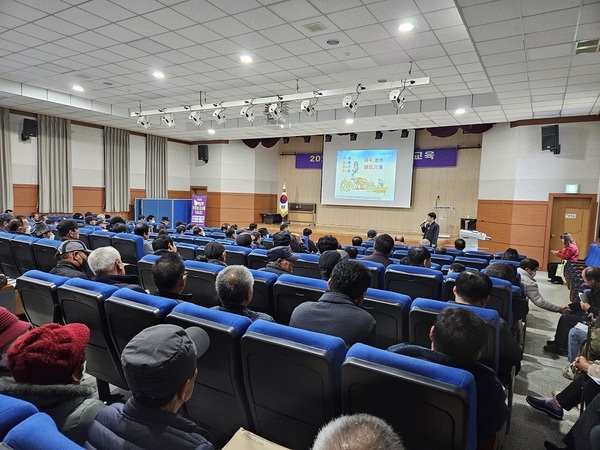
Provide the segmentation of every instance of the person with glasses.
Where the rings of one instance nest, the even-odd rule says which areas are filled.
[[[90,280],[95,276],[89,267],[87,261],[87,257],[91,252],[81,240],[66,240],[61,243],[58,249],[56,256],[58,260],[57,265],[49,272],[52,274],[64,276],[71,278],[81,278]]]

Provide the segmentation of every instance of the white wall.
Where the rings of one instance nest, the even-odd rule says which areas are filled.
[[[33,137],[24,142],[20,139],[24,116],[14,114],[10,114],[10,124],[12,171],[13,184],[38,184],[37,159],[37,138]]]
[[[551,152],[541,150],[541,126],[523,126],[512,128],[507,124],[496,124],[494,128],[483,135],[479,193],[479,199],[498,200],[516,200],[547,201],[549,193],[562,193],[565,189],[565,184],[580,184],[580,193],[599,193],[600,165],[600,125],[596,122],[559,124],[560,155],[555,155]]]

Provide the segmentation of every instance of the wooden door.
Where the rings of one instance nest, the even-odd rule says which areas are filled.
[[[208,186],[190,186],[190,189],[191,195],[207,195],[208,190],[207,187]]]
[[[558,194],[550,194],[550,210],[551,222],[549,228],[549,233],[548,246],[546,254],[549,262],[558,261],[560,259],[550,253],[551,250],[559,250],[563,248],[563,244],[560,237],[562,233],[566,232],[572,235],[580,251],[580,258],[584,257],[587,251],[589,244],[594,241],[594,234],[596,214],[596,194],[580,194],[576,195]]]

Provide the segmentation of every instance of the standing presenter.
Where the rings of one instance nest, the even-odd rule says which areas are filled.
[[[435,212],[428,212],[426,220],[421,223],[421,230],[423,233],[423,240],[427,239],[430,243],[431,247],[436,247],[438,239],[440,229],[439,224],[435,222],[437,216],[436,216]]]

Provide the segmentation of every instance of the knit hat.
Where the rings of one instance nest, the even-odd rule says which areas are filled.
[[[18,383],[41,384],[45,385],[54,384],[71,384],[72,376],[84,361],[85,350],[90,336],[90,330],[86,325],[75,323],[64,325],[49,323],[36,328],[17,339],[7,352],[7,365],[13,377]]]
[[[60,236],[64,236],[68,234],[71,230],[76,230],[78,229],[78,225],[76,221],[71,219],[66,219],[59,222],[56,227],[58,231]]]
[[[202,329],[198,327],[190,327],[185,330],[179,326],[167,324],[162,324],[147,328],[133,337],[123,350],[121,360],[126,380],[134,396],[142,395],[152,399],[162,399],[172,395],[180,389],[188,379],[192,377],[197,366],[197,359],[201,357],[209,347],[210,341],[208,334]]]
[[[49,232],[50,230],[46,223],[45,223],[41,221],[35,223],[30,234],[35,237],[41,237],[45,234]]]
[[[18,317],[3,307],[0,307],[0,350],[13,341],[18,337],[28,331],[31,326],[31,324],[27,322],[19,320]]]

